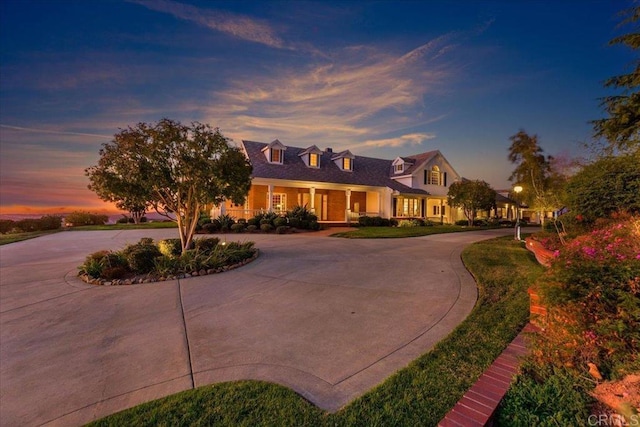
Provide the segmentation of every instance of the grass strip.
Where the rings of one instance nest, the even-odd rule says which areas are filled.
[[[350,239],[397,238],[416,237],[437,234],[472,231],[476,231],[500,227],[471,227],[451,225],[435,225],[433,226],[405,227],[360,227],[356,230],[336,233],[331,235],[333,237],[352,238]]]
[[[71,227],[55,230],[48,230],[18,233],[4,234],[0,234],[0,245],[3,245],[31,239],[42,236],[63,231],[93,231],[116,230],[152,229],[177,228],[177,224],[173,222],[148,222],[150,223],[132,224],[116,224],[92,225]]]
[[[4,234],[0,235],[0,245],[4,245],[17,242],[31,239],[45,235],[52,234],[63,230],[45,230],[43,231],[37,231],[18,233]]]
[[[342,426],[401,425],[435,426],[439,421],[517,334],[528,319],[528,297],[526,290],[543,270],[522,244],[508,236],[472,244],[463,251],[462,260],[478,281],[479,299],[473,311],[454,331],[431,350],[338,412],[330,414],[316,407],[292,391],[278,385],[255,381],[221,383],[190,390],[140,405],[94,422],[94,426],[217,425],[242,426],[270,425]]]
[[[151,222],[136,224],[122,224],[118,223],[114,224],[94,225],[76,226],[67,228],[67,230],[76,231],[93,231],[116,230],[123,230],[146,229],[154,229],[177,228],[177,223],[171,222],[157,221],[159,222]]]

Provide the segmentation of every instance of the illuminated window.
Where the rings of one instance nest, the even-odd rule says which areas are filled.
[[[282,158],[283,158],[282,154],[282,150],[276,149],[271,149],[271,162],[274,163],[278,163],[282,164],[283,163]]]
[[[309,156],[309,166],[312,167],[319,167],[319,155],[316,153],[310,153]]]
[[[272,196],[272,210],[276,212],[285,212],[286,210],[286,194],[282,193],[274,193]]]
[[[420,217],[420,201],[416,198],[400,198],[398,199],[396,216],[401,217]]]
[[[444,216],[445,214],[445,206],[434,205],[433,208],[433,216],[437,216],[441,215]]]
[[[346,157],[344,158],[343,159],[343,170],[351,170],[352,168],[352,166],[351,159]]]
[[[440,185],[440,172],[438,167],[437,166],[433,166],[429,176],[429,181],[428,183],[432,185]]]

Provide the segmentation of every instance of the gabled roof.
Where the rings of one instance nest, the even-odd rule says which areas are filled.
[[[355,159],[355,157],[349,150],[345,150],[335,154],[331,157],[331,160],[334,160],[342,158],[346,158]]]
[[[275,139],[275,140],[268,144],[265,144],[264,148],[260,151],[266,151],[266,150],[275,148],[276,149],[285,150],[288,148],[277,139]]]
[[[404,174],[409,176],[424,164],[436,157],[440,152],[436,150],[431,151],[415,155],[405,157],[401,158],[406,161],[404,162],[412,166],[405,169]]]
[[[302,156],[313,153],[317,154],[321,154],[324,152],[323,151],[319,149],[316,145],[312,145],[312,146],[302,151],[297,155],[301,157],[303,157]]]
[[[338,154],[323,151],[321,155],[320,168],[309,168],[298,155],[307,149],[289,146],[284,153],[283,164],[270,164],[262,153],[269,144],[259,142],[242,140],[242,146],[253,167],[252,177],[256,178],[279,179],[342,184],[347,184],[380,187],[386,187],[403,194],[429,195],[426,191],[409,187],[390,179],[389,172],[392,160],[379,159],[360,156],[354,156],[347,150]],[[346,158],[350,153],[353,160],[353,170],[348,172],[342,170],[331,160],[344,153]]]

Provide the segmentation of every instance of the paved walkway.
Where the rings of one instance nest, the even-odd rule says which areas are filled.
[[[476,300],[476,285],[459,260],[460,250],[471,242],[510,233],[511,229],[447,234],[408,239],[352,240],[305,235],[227,235],[228,240],[255,240],[262,256],[248,266],[221,274],[144,285],[105,287],[88,285],[75,278],[77,267],[88,253],[102,249],[118,249],[143,237],[163,238],[174,237],[175,230],[64,232],[0,247],[0,425],[78,425],[146,401],[215,382],[243,379],[261,379],[288,386],[325,410],[337,410],[431,348],[469,314]]]

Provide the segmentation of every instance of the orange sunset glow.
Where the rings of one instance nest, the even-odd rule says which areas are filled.
[[[126,126],[168,118],[186,123],[197,121],[217,127],[231,140],[279,141],[292,146],[316,146],[352,151],[355,155],[389,159],[437,149],[454,163],[463,177],[488,181],[494,188],[508,188],[511,165],[507,158],[510,136],[522,128],[540,137],[541,145],[551,156],[562,152],[578,158],[592,135],[591,121],[602,116],[598,100],[607,94],[601,83],[619,71],[618,65],[632,62],[632,52],[608,47],[617,13],[625,7],[625,2],[595,1],[581,6],[576,2],[399,1],[395,2],[298,2],[90,1],[7,0],[0,3],[0,214],[66,212],[78,209],[103,212],[119,211],[88,190],[84,170],[98,162],[100,147]]]

